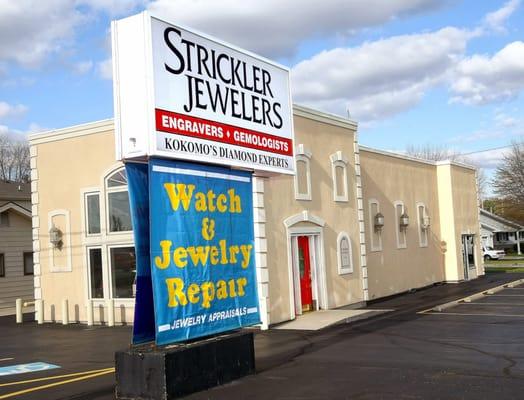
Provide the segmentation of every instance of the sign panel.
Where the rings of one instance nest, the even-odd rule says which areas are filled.
[[[256,281],[251,173],[216,167],[209,167],[193,164],[152,159],[149,166],[151,268],[155,310],[156,343],[163,344],[191,339],[255,324],[260,322]]]
[[[164,21],[145,12],[136,16],[113,22],[113,52],[115,115],[117,142],[117,158],[124,159],[155,155],[164,157],[242,167],[261,171],[294,174],[292,110],[289,83],[289,69],[200,33]]]

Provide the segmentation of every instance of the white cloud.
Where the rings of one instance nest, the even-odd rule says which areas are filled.
[[[28,109],[27,107],[21,104],[13,105],[3,101],[0,101],[0,119],[4,119],[9,117],[13,117],[20,116],[26,113]]]
[[[464,157],[467,163],[469,163],[477,167],[488,169],[492,169],[497,167],[503,159],[504,154],[510,150],[507,148],[500,148],[498,149],[490,150],[472,154],[465,156]]]
[[[511,0],[506,3],[499,9],[486,15],[484,22],[487,27],[492,30],[496,32],[506,32],[505,22],[516,10],[520,4],[520,0]]]
[[[93,66],[93,61],[89,60],[88,61],[84,61],[78,62],[73,64],[73,72],[79,75],[83,75],[87,73],[92,70]]]
[[[111,80],[112,78],[112,60],[113,59],[109,58],[105,60],[98,63],[97,66],[98,72],[101,78],[104,79]]]
[[[42,1],[22,0],[12,1],[2,0],[0,7],[0,61],[13,61],[25,66],[36,67],[49,55],[58,51],[73,40],[74,28],[82,19],[81,14],[75,9],[74,2],[67,0],[50,0]]]
[[[339,48],[322,52],[307,60],[301,62],[292,69],[292,84],[294,91],[294,101],[344,115],[346,106],[350,110],[352,117],[364,121],[383,119],[412,107],[419,102],[428,89],[441,82],[463,53],[471,33],[467,31],[448,27],[435,32],[428,33],[398,36],[367,43],[353,48]]]
[[[442,2],[435,0],[325,0],[321,1],[285,0],[242,0],[225,0],[221,1],[211,0],[155,0],[148,8],[177,22],[216,36],[239,46],[272,58],[293,55],[302,41],[309,39],[332,37],[338,35],[346,36],[357,30],[367,27],[377,26],[396,18],[411,14],[426,12],[442,5]]]
[[[477,55],[467,58],[460,62],[456,69],[456,76],[451,86],[451,90],[453,94],[451,101],[477,105],[501,101],[515,98],[524,88],[524,42],[516,41],[507,45],[493,56]]]
[[[101,11],[106,13],[112,16],[118,16],[128,14],[136,10],[140,7],[144,6],[149,2],[146,0],[81,0],[80,3],[88,6],[96,11]]]

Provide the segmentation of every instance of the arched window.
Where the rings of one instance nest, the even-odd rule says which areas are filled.
[[[338,236],[337,240],[338,270],[339,274],[347,274],[353,272],[352,249],[351,245],[351,241],[348,234],[342,231]]]
[[[337,151],[337,152],[331,155],[330,157],[332,165],[332,177],[333,181],[334,201],[343,202],[348,202],[348,194],[347,171],[347,159],[343,156],[341,151]]]
[[[304,144],[300,144],[297,148],[295,156],[296,164],[296,171],[294,179],[295,193],[295,199],[300,200],[312,200],[311,187],[311,175],[310,166],[311,152],[304,148]]]
[[[125,169],[122,168],[113,173],[106,178],[106,185],[108,229],[109,233],[122,232],[128,232],[132,230],[128,191],[127,184],[127,177]]]

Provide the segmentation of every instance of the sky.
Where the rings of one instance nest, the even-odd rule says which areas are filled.
[[[512,141],[524,139],[524,5],[521,1],[473,0],[210,0],[0,0],[0,133],[23,139],[29,134],[113,117],[110,22],[148,9],[168,20],[199,30],[290,67],[293,102],[350,118],[358,122],[360,144],[391,151],[405,151],[408,146],[436,146],[467,154],[469,162],[485,169],[489,179]]]

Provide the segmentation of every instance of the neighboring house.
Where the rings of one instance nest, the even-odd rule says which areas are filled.
[[[482,240],[484,245],[498,249],[501,249],[515,251],[519,254],[524,250],[524,226],[482,209],[480,210],[481,232]]]
[[[367,301],[443,281],[461,282],[484,274],[481,252],[475,168],[451,162],[432,162],[362,147],[358,145],[355,121],[294,105],[296,176],[255,177],[253,182],[256,262],[260,311],[264,327],[292,319],[308,310],[332,309],[349,305],[356,307]],[[134,303],[135,253],[125,170],[122,163],[115,161],[114,125],[112,119],[30,135],[35,265],[35,297],[44,301],[44,320],[61,321],[61,301],[68,298],[70,320],[86,321],[86,303],[93,300],[96,323],[107,321],[108,300],[114,300],[116,322],[132,322]],[[50,229],[60,230],[62,246],[58,247],[50,240]]]
[[[33,300],[34,294],[33,261],[31,218],[31,193],[30,184],[8,183],[0,182],[0,315],[15,314],[15,300],[20,297],[25,301]]]

